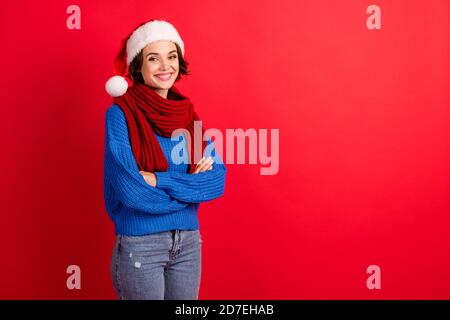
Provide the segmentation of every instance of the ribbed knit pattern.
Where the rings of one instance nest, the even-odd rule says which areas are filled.
[[[188,230],[199,230],[198,210],[201,202],[210,201],[223,195],[225,186],[226,168],[210,139],[204,153],[205,157],[211,156],[214,160],[213,169],[209,171],[193,174],[188,174],[187,154],[180,151],[180,143],[183,143],[186,151],[186,142],[183,135],[178,136],[176,141],[172,141],[170,137],[164,137],[156,135],[158,141],[169,164],[168,172],[155,172],[157,179],[157,187],[148,185],[140,173],[131,148],[125,115],[118,105],[114,104],[106,110],[105,137],[104,182],[104,197],[106,209],[115,226],[115,233],[126,235],[142,235],[175,229]]]

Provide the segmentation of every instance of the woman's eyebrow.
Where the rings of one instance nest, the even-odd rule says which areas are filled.
[[[158,55],[160,54],[153,52],[151,52],[147,54],[146,57],[149,55],[153,54],[154,55]],[[173,50],[167,53],[170,54],[174,52],[177,52],[177,50]]]

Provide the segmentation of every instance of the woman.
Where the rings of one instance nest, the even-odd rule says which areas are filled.
[[[168,22],[160,20],[151,20],[137,27],[123,42],[114,64],[116,74],[107,81],[106,90],[113,97],[113,103],[106,112],[106,127],[104,177],[104,192],[106,209],[114,224],[116,237],[111,262],[111,275],[118,299],[198,299],[201,271],[201,236],[199,231],[198,210],[200,203],[220,197],[224,192],[226,169],[209,137],[198,146],[190,140],[194,135],[194,121],[200,120],[194,110],[190,99],[180,93],[172,84],[188,73],[187,63],[184,59],[184,44],[175,28]]]

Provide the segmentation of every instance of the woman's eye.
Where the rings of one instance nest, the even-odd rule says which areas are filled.
[[[169,59],[175,59],[178,57],[175,55],[171,56],[170,55]],[[152,57],[147,60],[149,61],[154,61],[157,59],[153,57]]]

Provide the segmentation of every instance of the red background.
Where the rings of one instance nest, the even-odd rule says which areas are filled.
[[[207,128],[280,128],[280,170],[276,176],[260,176],[260,165],[228,165],[225,196],[201,206],[199,214],[203,239],[203,268],[200,299],[450,299],[450,227],[449,0],[416,1],[283,1],[105,1],[96,1],[9,1],[2,4],[0,20],[2,74],[1,161],[1,231],[0,299],[115,299],[108,271],[114,232],[103,203],[104,114],[111,101],[103,86],[112,73],[113,58],[123,37],[142,21],[162,17],[175,25],[184,41],[192,74],[177,85],[190,97]],[[81,30],[66,29],[66,8],[73,3],[81,7]],[[73,263],[81,267],[81,290],[66,289],[66,268]],[[373,3],[381,7],[381,30],[368,30],[366,8]],[[381,267],[381,290],[368,290],[366,268],[373,263]]]

